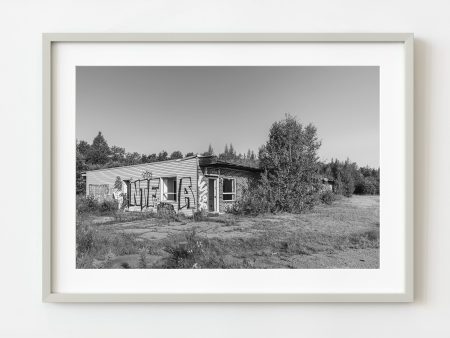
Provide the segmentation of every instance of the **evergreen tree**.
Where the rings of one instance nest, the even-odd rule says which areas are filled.
[[[212,146],[210,143],[207,151],[202,154],[205,156],[207,156],[214,155],[214,151]]]
[[[98,164],[102,165],[106,164],[109,160],[110,153],[110,149],[106,141],[101,132],[100,131],[94,139],[92,144],[89,148],[86,161],[91,164]]]

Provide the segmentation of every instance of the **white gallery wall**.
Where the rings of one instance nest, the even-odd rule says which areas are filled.
[[[239,0],[217,1],[210,0],[172,1],[133,0],[73,1],[60,0],[48,1],[1,0],[0,5],[0,66],[1,160],[0,173],[2,178],[0,242],[0,337],[182,337],[407,337],[450,337],[450,149],[450,1],[344,0],[284,1]],[[41,137],[41,63],[41,32],[414,32],[416,37],[415,60],[415,270],[416,302],[411,304],[45,304],[41,302]]]

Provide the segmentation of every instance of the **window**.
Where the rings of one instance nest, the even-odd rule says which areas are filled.
[[[234,201],[236,192],[235,191],[235,179],[230,179],[224,178],[223,181],[223,200],[226,201]]]
[[[177,195],[176,178],[163,178],[163,191],[162,189],[163,195],[163,200],[166,201],[177,201]]]

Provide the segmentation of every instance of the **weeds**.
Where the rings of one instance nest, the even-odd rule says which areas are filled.
[[[78,224],[76,232],[76,253],[76,264],[77,268],[106,268],[111,267],[113,259],[117,256],[136,254],[140,251],[145,244],[141,241],[138,240],[136,235],[131,233],[119,233],[109,234],[102,232],[96,230],[95,226]]]
[[[163,266],[165,268],[225,268],[224,263],[221,257],[223,257],[223,252],[208,239],[198,236],[195,229],[186,232],[179,237],[170,238],[163,250],[170,254]]]
[[[106,199],[102,201],[98,201],[94,196],[77,196],[76,203],[76,209],[78,214],[84,214],[88,213],[93,214],[113,214],[119,209],[117,200],[112,200]]]
[[[325,204],[330,205],[336,200],[336,196],[332,191],[328,190],[324,192],[320,195],[320,200]]]
[[[145,247],[141,249],[139,253],[138,268],[142,269],[146,269],[147,267],[147,250]]]

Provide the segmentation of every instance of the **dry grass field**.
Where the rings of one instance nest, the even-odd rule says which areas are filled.
[[[118,212],[110,216],[95,216],[87,214],[77,216],[77,268],[84,268],[311,268],[315,269],[330,268],[356,268],[371,269],[379,267],[379,196],[354,196],[350,198],[342,198],[329,205],[319,205],[313,211],[303,214],[273,214],[254,217],[246,216],[238,217],[230,214],[189,218],[179,216],[161,217],[152,214],[125,212]]]

